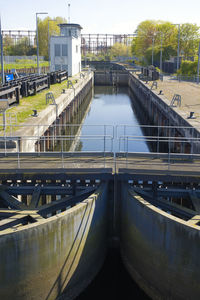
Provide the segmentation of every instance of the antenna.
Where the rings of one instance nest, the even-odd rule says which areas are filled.
[[[68,3],[68,22],[70,25],[70,3]]]

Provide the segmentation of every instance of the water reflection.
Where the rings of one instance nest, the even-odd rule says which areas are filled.
[[[121,87],[116,89],[111,86],[96,86],[94,89],[94,96],[91,100],[90,108],[86,116],[83,124],[79,133],[82,136],[76,142],[77,144],[73,150],[78,151],[122,151],[149,152],[147,144],[144,140],[138,141],[129,141],[129,143],[125,140],[121,138],[124,134],[128,136],[143,136],[142,130],[139,126],[139,122],[135,113],[135,109],[133,109],[134,103],[134,99],[130,97],[130,93],[128,88]],[[126,124],[126,126],[118,126],[121,124]]]
[[[138,101],[127,87],[122,87],[118,88],[110,86],[95,86],[84,100],[76,113],[74,114],[69,123],[63,123],[63,119],[61,116],[60,121],[59,130],[55,126],[53,135],[56,137],[54,142],[50,143],[50,147],[46,151],[95,151],[118,152],[122,151],[133,152],[149,152],[149,145],[144,136],[144,129],[140,127],[141,122],[139,121],[144,119],[144,112],[138,106]],[[62,114],[66,114],[65,110]]]

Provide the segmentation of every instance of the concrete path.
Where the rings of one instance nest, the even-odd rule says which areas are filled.
[[[153,90],[157,95],[162,89],[163,94],[162,98],[164,98],[168,99],[169,103],[170,104],[174,94],[178,94],[181,95],[181,106],[179,107],[175,107],[175,110],[186,119],[187,119],[192,126],[199,127],[200,129],[200,84],[189,82],[180,82],[177,80],[175,80],[168,76],[166,76],[163,81],[159,80],[158,81],[158,86],[156,91],[154,87]],[[191,119],[187,118],[190,116],[190,112],[194,112],[194,117],[196,118]],[[150,82],[147,84],[150,88],[153,82]]]

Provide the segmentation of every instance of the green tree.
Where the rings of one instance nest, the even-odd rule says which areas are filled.
[[[141,60],[149,64],[151,63],[152,47],[154,47],[154,54],[155,60],[159,61],[160,52],[161,48],[161,40],[162,42],[163,59],[169,59],[170,55],[174,55],[177,44],[177,29],[174,25],[169,22],[146,20],[148,21],[141,22],[138,26],[136,31],[137,35],[132,42],[131,48],[133,55],[137,56]]]
[[[38,32],[39,50],[39,54],[43,56],[45,56],[46,59],[48,59],[48,22],[49,24],[49,36],[54,35],[58,35],[60,31],[58,24],[65,23],[67,23],[66,19],[65,19],[61,17],[57,17],[54,19],[49,18],[51,17],[47,17],[43,20],[42,20],[38,18]]]
[[[133,54],[145,63],[150,64],[152,55],[152,48],[154,44],[154,54],[155,62],[159,63],[159,59],[161,48],[161,41],[162,39],[162,44],[163,60],[166,60],[170,58],[170,56],[177,56],[178,37],[179,31],[178,27],[173,24],[169,22],[148,20],[140,23],[137,28],[136,32],[137,36],[133,39],[131,49]],[[187,58],[195,55],[198,46],[199,32],[199,28],[196,24],[185,23],[180,26],[180,54],[184,55]]]
[[[198,47],[199,39],[199,29],[200,27],[195,24],[185,23],[180,26],[180,53],[183,54],[186,59],[190,57],[195,55],[197,51]]]
[[[3,39],[3,47],[4,55],[9,55],[10,52],[12,47],[13,47],[14,43],[14,40],[8,35],[6,35]]]
[[[197,75],[197,70],[198,62],[197,60],[193,61],[188,61],[186,60],[182,62],[181,65],[180,69],[178,70],[178,74],[185,75]]]
[[[36,53],[36,47],[31,45],[30,46],[30,41],[28,37],[22,37],[15,45],[13,42],[8,44],[9,45],[5,46],[5,55],[17,56],[30,55],[35,55]]]
[[[110,52],[111,56],[115,57],[122,56],[128,57],[131,56],[131,47],[121,43],[116,42],[118,43],[116,43],[111,47]]]

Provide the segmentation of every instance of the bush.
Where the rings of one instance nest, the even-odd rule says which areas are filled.
[[[198,63],[197,61],[193,61],[195,62],[184,60],[181,64],[181,66],[177,73],[180,75],[196,75],[197,73],[197,67]]]

